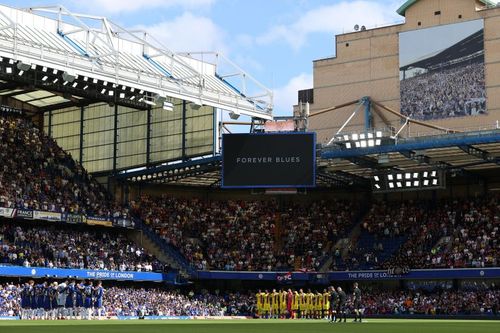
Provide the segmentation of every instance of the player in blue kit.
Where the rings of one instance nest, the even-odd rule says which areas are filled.
[[[75,307],[76,307],[75,316],[80,316],[80,318],[83,314],[84,300],[83,291],[85,286],[83,281],[82,281],[76,285],[75,290],[76,294],[76,298]]]
[[[45,297],[46,288],[47,284],[45,281],[44,283],[40,283],[34,286],[35,301],[35,305],[33,305],[34,308],[36,313],[35,314],[35,319],[43,319],[44,315]]]
[[[83,292],[84,300],[85,314],[86,316],[90,321],[92,312],[93,306],[93,299],[92,301],[93,295],[93,285],[92,281],[88,281],[84,288]]]
[[[74,281],[72,279],[66,287],[65,294],[66,292],[66,297],[65,304],[66,312],[65,316],[67,316],[72,319],[76,319],[76,304],[77,288]]]
[[[21,291],[21,319],[31,319],[34,296],[34,291],[33,286],[34,282],[35,281],[31,280],[30,281],[24,284]]]
[[[96,309],[98,319],[101,319],[101,315],[103,308],[103,303],[104,289],[102,286],[102,282],[98,280],[97,286],[93,289],[94,295],[94,309]]]
[[[46,303],[48,303],[47,310],[47,314],[46,314],[49,319],[54,320],[57,318],[57,310],[58,306],[57,302],[58,294],[58,284],[57,282],[53,282],[47,289],[47,293],[48,297],[47,298]]]

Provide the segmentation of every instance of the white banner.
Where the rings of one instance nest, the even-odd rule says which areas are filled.
[[[4,208],[0,207],[0,216],[2,217],[13,218],[14,216],[15,210],[11,208]]]
[[[34,218],[35,219],[51,221],[61,221],[62,219],[62,215],[63,214],[54,212],[38,211],[34,211],[33,219]]]

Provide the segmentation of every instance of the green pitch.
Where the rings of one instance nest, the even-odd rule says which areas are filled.
[[[341,332],[346,333],[403,333],[469,333],[473,332],[488,333],[500,333],[500,321],[445,320],[410,320],[368,319],[362,324],[352,322],[331,324],[325,321],[297,320],[246,320],[236,321],[224,320],[156,321],[45,321],[0,321],[0,332],[13,333],[19,332],[48,333],[129,333],[136,332],[143,333],[164,332],[173,333],[181,332],[208,333],[303,333]]]

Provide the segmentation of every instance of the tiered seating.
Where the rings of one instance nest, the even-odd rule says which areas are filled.
[[[0,264],[8,264],[29,267],[72,268],[131,271],[163,271],[164,267],[155,257],[150,255],[142,248],[127,240],[125,236],[115,232],[88,228],[84,229],[71,226],[65,227],[61,225],[36,225],[0,221]]]
[[[195,199],[187,200],[169,197],[153,198],[144,195],[139,201],[132,203],[134,213],[138,215],[162,237],[177,248],[200,269],[225,270],[259,270],[294,269],[295,256],[302,257],[301,268],[315,270],[326,253],[328,243],[346,231],[352,221],[353,207],[345,202],[323,202],[310,205],[285,205],[281,207],[273,201],[211,201]],[[275,223],[281,224],[279,230]]]

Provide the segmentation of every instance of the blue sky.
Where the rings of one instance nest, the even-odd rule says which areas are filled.
[[[21,7],[61,4],[73,11],[108,17],[115,22],[125,27],[147,29],[173,51],[220,51],[243,68],[266,86],[275,91],[275,115],[290,115],[297,98],[297,90],[312,87],[312,60],[334,56],[334,36],[339,33],[351,31],[356,23],[370,27],[397,22],[403,19],[394,12],[405,0],[357,0],[353,1],[321,0],[60,0],[48,1],[2,0],[3,4]]]

